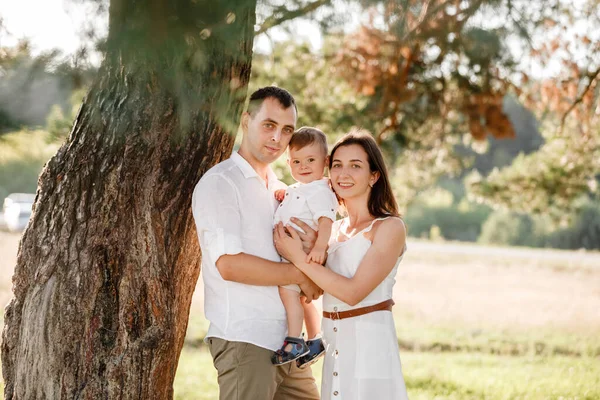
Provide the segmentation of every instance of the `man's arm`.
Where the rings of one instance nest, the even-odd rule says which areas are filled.
[[[296,268],[293,264],[282,262],[275,262],[251,255],[243,253],[232,255],[223,255],[216,261],[216,266],[223,279],[230,281],[252,285],[261,286],[282,286],[290,284],[298,284],[307,298],[307,302],[318,298],[322,293],[319,287],[314,284],[306,275]]]
[[[301,272],[290,264],[275,262],[267,260],[245,253],[242,240],[240,208],[238,202],[238,194],[233,183],[225,177],[215,174],[204,177],[195,188],[192,203],[192,208],[203,256],[210,256],[223,279],[231,281],[255,285],[269,286],[284,285],[292,283],[297,283],[309,298],[317,298],[319,289]]]
[[[223,279],[240,283],[259,286],[282,286],[290,284],[299,284],[302,279],[298,269],[291,264],[282,262],[276,262],[264,259],[256,256],[243,253],[233,255],[223,254],[216,262],[216,266]]]

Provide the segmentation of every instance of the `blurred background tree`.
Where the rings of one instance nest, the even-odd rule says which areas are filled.
[[[598,1],[536,3],[512,1],[362,1],[369,20],[353,32],[330,31],[317,51],[294,39],[276,44],[271,53],[254,55],[252,85],[276,84],[290,88],[298,97],[302,124],[318,125],[329,134],[332,142],[352,124],[368,128],[386,151],[388,162],[392,167],[395,192],[404,209],[413,235],[426,236],[435,226],[445,239],[476,241],[494,208],[530,213],[532,218],[541,218],[547,227],[530,232],[536,238],[509,239],[503,244],[536,246],[553,245],[544,237],[575,223],[581,210],[598,199],[598,119],[598,49],[600,39],[593,27],[598,25]],[[450,188],[454,199],[450,205],[433,205],[427,200],[441,189]],[[572,240],[568,247],[599,248],[594,240]],[[557,73],[542,72],[542,65],[559,65]],[[495,228],[509,232],[512,228],[504,225]],[[583,117],[585,128],[576,129]],[[588,132],[583,135],[573,134],[582,129]],[[571,32],[574,25],[578,25],[578,33]]]
[[[395,191],[416,236],[426,236],[435,225],[446,239],[478,241],[484,223],[494,208],[548,217],[548,234],[572,225],[586,206],[598,200],[599,151],[598,138],[598,59],[600,38],[593,27],[598,25],[598,0],[586,0],[576,4],[562,0],[541,3],[503,0],[487,1],[372,1],[295,1],[291,2],[263,1],[257,5],[257,34],[271,38],[271,51],[255,52],[250,90],[272,83],[288,88],[299,100],[300,124],[319,126],[328,134],[332,143],[353,125],[369,129],[384,149],[391,171]],[[27,44],[3,51],[3,73],[12,79],[4,80],[0,92],[0,117],[6,133],[21,126],[43,127],[50,133],[47,140],[60,142],[66,138],[86,87],[96,72],[89,61],[91,55],[104,49],[105,39],[87,22],[81,33],[92,40],[71,59],[60,58],[59,52],[50,52],[32,60]],[[62,88],[45,102],[42,95],[28,119],[13,111],[1,97],[33,71],[37,71],[39,78],[31,79],[40,88],[52,75],[55,87]],[[299,38],[294,23],[298,18],[317,22],[323,33],[322,45],[317,49]],[[451,190],[452,205],[433,205],[424,200],[439,189]],[[367,17],[357,24],[350,16],[338,11],[346,9],[358,10]],[[88,0],[99,14],[107,14],[107,0]],[[524,241],[520,245],[551,245],[546,240]],[[288,39],[272,40],[272,32],[287,32]],[[279,174],[289,180],[284,163],[279,163]],[[464,218],[440,219],[446,213]],[[22,95],[36,96],[32,87]]]

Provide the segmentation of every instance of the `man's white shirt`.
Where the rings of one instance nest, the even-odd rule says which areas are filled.
[[[278,350],[285,337],[287,328],[285,311],[276,286],[256,286],[223,280],[215,265],[221,255],[249,254],[273,261],[281,261],[273,243],[273,220],[275,211],[279,204],[274,196],[274,190],[286,188],[269,167],[268,172],[268,184],[263,180],[246,160],[234,151],[231,157],[208,170],[195,187],[192,200],[192,209],[202,253],[202,271],[204,283],[204,307],[206,317],[210,322],[207,338],[216,337],[230,341],[246,342],[271,350]]]

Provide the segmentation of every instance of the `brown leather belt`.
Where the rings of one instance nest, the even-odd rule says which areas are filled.
[[[393,298],[373,305],[345,311],[337,311],[331,312],[323,311],[323,317],[328,318],[334,320],[339,320],[358,316],[366,314],[377,311],[383,311],[381,310],[391,311],[394,304]]]

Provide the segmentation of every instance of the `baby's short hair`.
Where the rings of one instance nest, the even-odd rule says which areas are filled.
[[[328,153],[327,138],[325,134],[320,130],[316,128],[310,127],[302,127],[293,133],[292,137],[289,143],[289,149],[299,149],[311,144],[316,143],[320,145],[325,155],[329,154]]]

